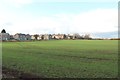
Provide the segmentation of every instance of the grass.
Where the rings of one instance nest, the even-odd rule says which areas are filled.
[[[8,68],[14,69],[28,73],[35,74],[33,75],[43,76],[49,78],[62,78],[66,77],[71,78],[113,78],[117,77],[118,69],[117,70],[118,66],[117,62],[118,60],[118,41],[112,40],[52,40],[50,41],[46,41],[26,42],[3,42],[3,66],[7,67]]]

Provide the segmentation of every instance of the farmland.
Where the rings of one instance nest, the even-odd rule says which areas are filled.
[[[2,53],[3,63],[3,67],[20,71],[34,75],[42,77],[51,78],[66,78],[64,77],[71,78],[113,78],[117,77],[118,69],[117,70],[118,66],[117,62],[118,60],[118,41],[116,40],[53,40],[49,41],[44,41],[24,42],[3,42],[2,44],[2,48],[3,52]]]

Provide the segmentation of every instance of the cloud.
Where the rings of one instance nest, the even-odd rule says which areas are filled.
[[[12,14],[9,16],[5,16],[9,14],[7,14],[5,15],[0,13],[0,20],[0,25],[2,25],[7,31],[8,32],[12,34],[19,33],[19,32],[24,33],[34,34],[39,33],[37,34],[46,33],[91,33],[89,34],[100,33],[113,32],[118,30],[118,13],[117,9],[95,9],[97,10],[93,10],[77,14],[57,14],[49,16],[42,16],[34,17],[34,15],[24,15]],[[109,33],[108,35],[110,35]]]
[[[13,6],[20,7],[24,5],[34,3],[47,2],[90,2],[88,3],[94,2],[98,2],[96,3],[101,2],[110,2],[115,3],[113,2],[118,2],[120,0],[1,0],[0,2],[4,2],[2,3],[7,4]]]
[[[105,9],[101,8],[101,9],[90,10],[85,12],[79,13],[65,13],[63,12],[62,14],[46,15],[47,16],[34,15],[31,13],[27,13],[27,11],[24,11],[22,7],[20,10],[21,12],[19,13],[15,11],[16,9],[25,5],[26,5],[39,2],[44,2],[43,0],[42,1],[40,0],[1,0],[0,3],[0,29],[1,29],[5,28],[7,32],[8,32],[11,34],[20,33],[18,32],[24,33],[28,33],[32,34],[39,33],[37,34],[46,33],[81,33],[88,33],[92,34],[97,33],[106,33],[118,31],[118,10],[116,9]],[[48,0],[50,1],[45,0],[45,2],[55,2],[57,1],[59,2],[59,0],[53,1],[55,0]],[[83,2],[98,2],[95,0],[90,1],[86,0],[83,0]],[[70,2],[74,0],[69,0],[70,1],[65,0],[61,0],[60,2]],[[118,0],[110,0],[108,1],[112,2]],[[108,0],[103,0],[102,0],[100,2],[105,1],[107,2]],[[76,2],[78,1],[76,0],[73,1]],[[17,7],[18,8],[13,8],[13,7]],[[77,2],[81,1],[82,0],[80,0]],[[115,33],[114,37],[116,35]],[[111,34],[106,34],[109,35]],[[8,8],[9,7],[11,8]]]
[[[30,4],[34,1],[32,0],[2,0],[1,2],[7,5],[18,7],[20,7],[27,4]]]
[[[74,29],[76,28],[78,29],[82,29],[79,31],[86,32],[105,32],[116,31],[117,29],[116,25],[117,27],[118,25],[118,13],[116,9],[99,9],[95,10],[88,12],[77,15],[75,17],[73,20],[74,20],[73,23]]]
[[[72,15],[66,14],[60,14],[56,15],[57,17],[57,19],[61,24],[60,23],[61,27],[59,28],[66,29],[67,29],[67,32],[70,33],[70,32],[75,33],[75,32],[80,33],[91,33],[102,32],[106,32],[117,31],[118,29],[118,14],[117,9],[97,9],[95,10],[94,10],[78,14],[70,14]]]

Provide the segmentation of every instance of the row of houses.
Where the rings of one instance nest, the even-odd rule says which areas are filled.
[[[58,39],[58,40],[61,39],[66,39],[66,35],[64,34],[39,34],[41,35],[36,34],[35,35],[31,35],[31,39],[34,40],[45,40]]]
[[[5,33],[7,32],[3,29],[0,34],[0,40],[6,41],[7,40],[17,40],[21,41],[30,40],[47,40],[58,39],[56,40],[65,39],[74,39],[79,38],[74,34],[66,34],[68,35],[64,34],[39,34],[41,35],[37,34],[33,35],[27,34],[17,33],[14,35],[10,35],[9,33]],[[81,37],[81,39],[82,39],[82,38]]]
[[[45,40],[58,39],[56,40],[63,39],[74,39],[74,35],[72,38],[72,36],[68,36],[68,37],[64,34],[52,34],[54,35],[48,34],[43,34],[37,35],[39,34],[32,35],[26,34],[18,33],[14,35],[10,35],[9,33],[0,33],[0,40],[18,40],[22,41],[27,40]]]
[[[9,40],[30,40],[31,39],[30,35],[29,35],[18,33],[14,35],[10,35],[9,33],[0,33],[0,40],[6,41]]]

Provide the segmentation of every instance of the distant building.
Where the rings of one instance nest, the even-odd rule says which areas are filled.
[[[52,35],[48,34],[44,34],[44,40],[48,40],[52,39]]]
[[[18,33],[14,35],[14,39],[19,40],[26,40],[26,38],[25,34],[19,33]]]
[[[31,40],[31,35],[27,34],[26,35],[26,40]]]
[[[75,39],[75,35],[73,34],[68,34],[67,38],[68,36],[68,39]]]
[[[10,40],[14,40],[14,35],[10,35]]]
[[[9,33],[0,33],[0,40],[10,40],[10,36]]]
[[[0,34],[0,41],[3,41],[10,40],[10,37],[9,33],[6,33],[5,29],[3,29]]]
[[[34,40],[50,40],[52,38],[51,34],[39,34],[41,35],[36,34],[35,35],[31,35],[31,39]]]
[[[29,34],[25,35],[27,34],[18,33],[14,35],[14,39],[22,41],[27,40],[31,40],[31,36]]]
[[[31,35],[31,39],[34,40],[39,40],[39,35],[37,34],[33,35]]]
[[[64,34],[53,34],[52,37],[54,39],[65,39],[66,35]]]
[[[31,35],[31,39],[34,40],[35,40],[35,36],[33,35]]]
[[[42,34],[39,35],[39,40],[44,40],[44,35]]]

